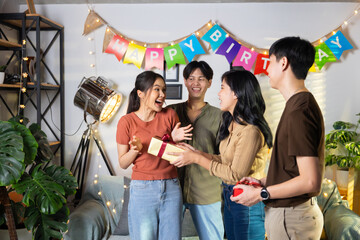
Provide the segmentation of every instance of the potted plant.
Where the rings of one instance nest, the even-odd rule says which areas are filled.
[[[18,217],[12,217],[18,215],[23,218],[25,227],[32,232],[33,239],[62,239],[62,233],[67,230],[67,223],[69,212],[66,202],[66,197],[75,194],[77,186],[76,178],[72,176],[71,172],[63,167],[49,164],[53,156],[46,134],[40,128],[39,124],[32,124],[28,127],[26,127],[28,120],[24,118],[21,124],[19,116],[8,121],[0,121],[0,198],[2,205],[0,208],[0,224],[5,222],[4,214],[6,217],[10,239],[17,239],[14,223],[18,222]],[[23,195],[22,204],[17,204],[9,200],[8,193],[14,191]]]
[[[348,170],[351,168],[358,170],[360,170],[360,135],[359,131],[360,119],[360,113],[356,114],[359,118],[356,124],[348,122],[340,121],[336,121],[333,125],[334,130],[330,131],[326,136],[325,143],[325,148],[326,152],[325,163],[326,166],[330,166],[334,165],[340,170]]]
[[[0,84],[3,84],[5,77],[5,72],[7,65],[1,65],[0,68]]]

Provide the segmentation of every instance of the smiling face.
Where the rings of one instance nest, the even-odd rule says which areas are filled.
[[[232,115],[233,113],[233,111],[237,102],[237,98],[234,93],[226,82],[226,81],[224,78],[221,84],[221,89],[218,94],[220,102],[220,109],[223,111],[229,111]]]
[[[199,99],[203,100],[205,96],[205,94],[207,90],[211,85],[212,80],[207,79],[199,68],[196,68],[190,75],[184,82],[185,82],[185,86],[187,87],[190,99]]]
[[[160,112],[165,101],[166,95],[166,86],[164,80],[160,78],[157,78],[154,83],[152,87],[147,91],[145,93],[138,90],[138,93],[141,100],[141,105],[146,108],[153,111]]]

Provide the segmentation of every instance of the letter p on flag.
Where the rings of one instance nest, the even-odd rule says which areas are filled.
[[[145,70],[149,70],[154,67],[159,69],[162,70],[163,70],[164,64],[164,55],[163,48],[148,48],[146,49],[145,60]]]

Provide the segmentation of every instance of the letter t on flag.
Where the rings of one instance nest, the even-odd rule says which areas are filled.
[[[267,71],[266,71],[269,65],[269,60],[270,62],[269,55],[265,54],[258,54],[255,67],[254,74],[255,75],[262,73],[268,75]]]
[[[114,54],[118,60],[120,62],[127,49],[129,44],[130,43],[126,40],[115,34],[109,44],[105,50],[105,54],[106,53]]]

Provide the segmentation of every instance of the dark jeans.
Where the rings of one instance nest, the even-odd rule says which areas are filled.
[[[226,235],[228,240],[265,240],[265,228],[264,224],[265,218],[264,204],[261,202],[250,207],[245,206],[234,202],[229,199],[232,193],[234,185],[230,185],[223,183],[224,210],[224,222]]]

